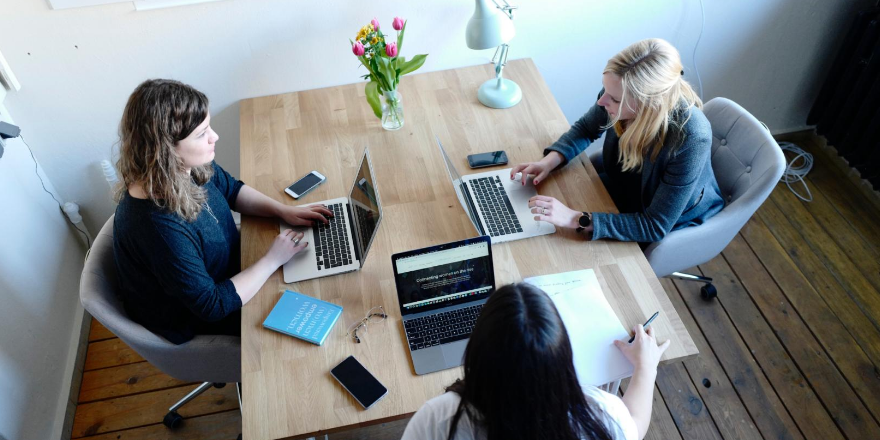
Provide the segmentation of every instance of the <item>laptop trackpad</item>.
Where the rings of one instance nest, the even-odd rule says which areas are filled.
[[[445,361],[442,348],[439,346],[435,346],[422,349],[412,352],[413,363],[416,374],[421,375],[445,369]]]
[[[463,359],[466,347],[469,339],[464,339],[449,344],[445,344],[441,346],[444,358],[446,362],[446,367],[449,368],[460,366],[463,364]]]

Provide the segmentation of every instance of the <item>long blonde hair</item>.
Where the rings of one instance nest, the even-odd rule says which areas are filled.
[[[189,222],[195,220],[207,198],[206,190],[201,186],[209,181],[213,172],[211,164],[195,167],[188,174],[183,160],[177,152],[176,143],[186,138],[207,118],[209,109],[207,96],[192,87],[175,80],[153,79],[144,82],[137,87],[128,99],[119,128],[120,144],[120,156],[116,166],[123,178],[114,196],[117,201],[122,199],[132,184],[141,183],[148,198],[159,207],[179,215]]]
[[[661,39],[646,39],[633,44],[623,50],[609,60],[603,73],[612,73],[620,78],[623,91],[620,106],[627,105],[630,99],[635,103],[634,118],[628,122],[619,139],[619,160],[624,171],[641,169],[644,158],[650,153],[652,161],[656,159],[670,132],[670,124],[678,136],[690,116],[690,107],[702,108],[702,102],[691,86],[683,78],[683,69],[679,53],[670,43]],[[621,127],[618,110],[617,116],[609,122],[609,126]],[[675,116],[676,111],[682,109],[682,105],[685,110],[684,120],[679,120]]]

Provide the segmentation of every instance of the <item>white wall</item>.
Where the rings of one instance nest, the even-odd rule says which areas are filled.
[[[0,47],[21,82],[22,90],[9,95],[6,104],[22,125],[23,132],[65,198],[81,203],[86,224],[95,231],[113,211],[99,169],[98,161],[109,157],[125,98],[141,80],[152,77],[172,77],[201,88],[211,98],[216,130],[221,137],[216,159],[236,175],[238,171],[238,101],[243,98],[350,83],[363,73],[349,52],[348,41],[360,26],[375,15],[389,29],[392,16],[401,15],[411,21],[403,54],[430,53],[422,72],[487,62],[493,51],[471,52],[464,44],[464,28],[473,8],[472,0],[362,2],[353,0],[298,1],[286,0],[229,0],[175,8],[137,12],[130,3],[51,11],[45,0],[0,0]],[[724,95],[742,104],[777,132],[801,128],[841,37],[855,11],[872,5],[874,0],[705,0],[706,26],[697,56],[707,98]],[[695,82],[690,56],[700,28],[700,7],[697,0],[671,1],[643,0],[562,0],[550,1],[520,0],[511,58],[532,56],[570,122],[584,112],[600,87],[600,72],[608,58],[631,42],[648,37],[665,37],[679,48],[687,66],[686,77]]]
[[[0,164],[0,295],[0,397],[0,440],[60,439],[63,420],[67,407],[83,310],[78,299],[79,276],[83,268],[84,249],[66,222],[54,200],[44,192],[35,172],[35,166],[27,149],[19,139],[8,140]],[[0,121],[12,122],[8,115],[0,100]],[[49,191],[56,192],[41,167],[40,172]]]

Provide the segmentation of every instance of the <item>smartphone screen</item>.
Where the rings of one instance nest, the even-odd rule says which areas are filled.
[[[371,406],[385,395],[386,395],[388,390],[370,373],[366,369],[363,365],[352,356],[351,355],[331,370],[331,375],[350,393],[365,409]]]
[[[469,166],[472,168],[478,168],[506,164],[508,160],[506,153],[503,151],[496,151],[494,152],[482,153],[470,155],[468,157]]]
[[[314,173],[310,173],[305,176],[288,187],[289,190],[296,194],[301,195],[305,193],[312,188],[322,181],[322,179]]]

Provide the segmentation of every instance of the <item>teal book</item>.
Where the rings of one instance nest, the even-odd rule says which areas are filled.
[[[310,342],[317,345],[322,345],[338,319],[342,312],[343,307],[288,290],[287,289],[263,323],[264,327],[273,330]]]

